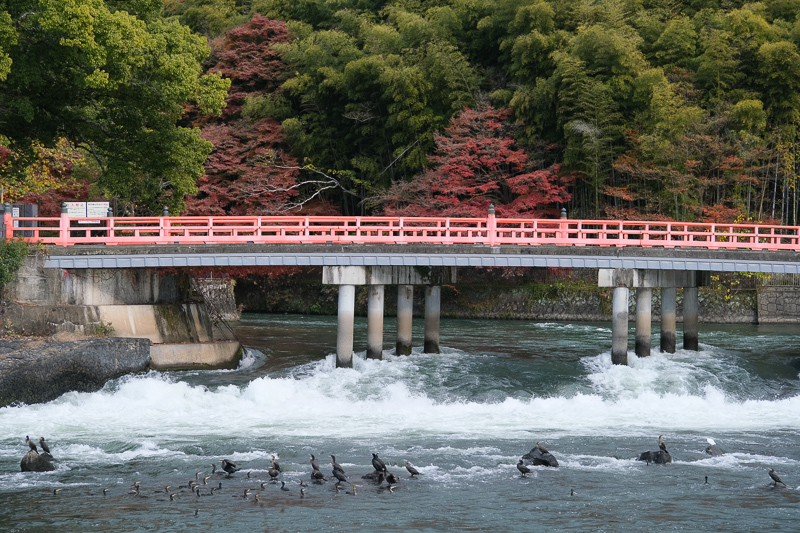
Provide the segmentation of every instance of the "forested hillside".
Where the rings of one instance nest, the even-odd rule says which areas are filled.
[[[2,186],[18,198],[58,198],[81,191],[117,198],[135,212],[152,211],[167,203],[173,211],[200,214],[247,213],[438,214],[471,216],[485,213],[492,202],[500,216],[553,216],[564,206],[573,218],[599,218],[798,222],[797,151],[800,120],[800,0],[739,1],[503,0],[137,0],[17,0],[0,2],[0,153]],[[219,100],[230,79],[225,108]]]

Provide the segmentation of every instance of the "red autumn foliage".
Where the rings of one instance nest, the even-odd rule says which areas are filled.
[[[476,109],[466,108],[461,114],[453,118],[444,133],[435,135],[436,154],[430,158],[434,166],[410,181],[395,184],[382,199],[383,209],[387,215],[412,216],[485,217],[490,204],[494,204],[497,216],[507,218],[523,217],[530,218],[558,214],[558,203],[568,202],[571,196],[566,187],[572,182],[571,176],[559,176],[559,164],[543,170],[533,170],[524,150],[517,148],[507,121],[511,110],[498,110],[488,105]]]
[[[221,73],[232,80],[226,107],[221,119],[209,116],[200,117],[195,123],[202,126],[202,136],[213,144],[214,148],[205,165],[206,173],[198,182],[199,194],[186,200],[188,215],[260,215],[285,214],[286,206],[298,193],[293,187],[297,184],[298,171],[293,169],[280,169],[257,162],[258,158],[280,152],[286,166],[298,166],[296,161],[287,152],[280,123],[271,118],[254,120],[240,115],[246,96],[263,96],[278,90],[285,67],[272,45],[289,41],[285,22],[270,20],[257,14],[251,21],[228,32],[225,36],[221,51],[216,53],[217,62],[209,71]]]

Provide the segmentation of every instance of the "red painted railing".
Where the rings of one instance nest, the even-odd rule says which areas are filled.
[[[715,249],[800,250],[800,227],[745,224],[548,219],[496,219],[494,215],[483,218],[387,217],[276,217],[262,216],[182,217],[104,217],[100,218],[36,217],[13,217],[8,212],[4,217],[6,237],[19,236],[30,242],[69,245],[94,243],[112,245],[151,244],[292,243],[383,243],[488,244],[591,246],[696,247]]]

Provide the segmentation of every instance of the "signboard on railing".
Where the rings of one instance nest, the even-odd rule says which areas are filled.
[[[107,217],[110,204],[109,202],[66,202],[68,211],[68,218],[94,218]],[[78,224],[100,224],[100,221],[79,220]]]

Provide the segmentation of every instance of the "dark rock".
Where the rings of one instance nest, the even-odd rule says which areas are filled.
[[[26,472],[42,472],[55,470],[54,459],[49,453],[44,452],[41,454],[31,450],[23,458],[20,463],[21,471]]]
[[[724,455],[724,453],[725,453],[723,449],[716,445],[710,445],[705,448],[705,453],[709,455],[714,456]]]
[[[650,451],[644,452],[639,456],[638,461],[645,461],[649,463],[664,464],[673,462],[671,456],[667,451],[658,450],[660,451]]]
[[[0,407],[17,403],[37,403],[50,401],[69,391],[92,392],[99,390],[109,380],[131,373],[147,371],[150,360],[150,339],[113,338],[105,337],[73,341],[60,341],[49,338],[41,338],[22,342],[18,340],[8,341],[0,339]]]
[[[530,461],[534,466],[543,466],[558,467],[559,465],[555,457],[550,453],[543,453],[535,446],[530,452],[522,456],[522,459]]]

